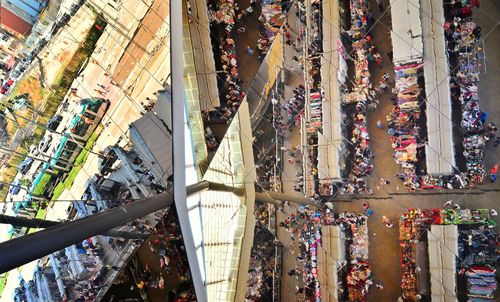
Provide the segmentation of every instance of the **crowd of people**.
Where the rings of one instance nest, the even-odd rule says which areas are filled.
[[[371,279],[371,272],[368,261],[368,241],[367,218],[364,214],[334,212],[329,209],[314,210],[306,206],[300,206],[297,210],[291,213],[284,221],[280,222],[280,226],[285,228],[290,234],[292,240],[298,244],[299,255],[296,256],[297,266],[292,274],[302,279],[304,287],[298,287],[295,294],[302,295],[309,301],[321,301],[318,265],[318,250],[322,244],[322,228],[329,225],[338,225],[346,234],[349,252],[348,261],[338,264],[340,270],[347,269],[346,284],[340,281],[338,289],[340,293],[347,292],[350,301],[365,301],[369,286],[373,283]]]
[[[393,157],[396,162],[401,165],[401,172],[399,176],[403,181],[404,185],[413,191],[420,186],[419,179],[417,175],[417,163],[419,159],[417,149],[422,147],[422,142],[419,135],[419,126],[421,122],[420,99],[421,89],[418,82],[421,71],[422,64],[414,63],[395,65],[395,93],[391,98],[393,106],[390,114],[387,118],[388,126],[388,132],[391,137],[391,143],[394,150]]]
[[[350,175],[350,181],[342,190],[342,194],[350,194],[363,192],[367,192],[366,183],[366,176],[369,174],[373,167],[372,163],[373,155],[369,147],[370,138],[368,132],[366,115],[368,106],[376,106],[375,91],[370,83],[369,60],[375,53],[379,55],[373,46],[370,45],[371,37],[369,30],[370,3],[366,0],[353,0],[351,3],[351,28],[348,32],[352,40],[355,78],[350,92],[344,95],[343,100],[345,104],[354,103],[355,107],[353,115],[353,126],[351,142],[354,147],[352,169]]]
[[[248,14],[246,10],[240,9],[234,0],[208,0],[208,9],[212,25],[213,32],[219,32],[219,55],[216,51],[216,56],[220,55],[220,63],[222,67],[222,73],[219,77],[220,87],[222,87],[221,98],[221,118],[229,120],[237,109],[246,94],[241,90],[242,80],[239,75],[238,64],[238,58],[234,39],[235,25],[237,20]]]
[[[479,1],[463,1],[450,4],[448,17],[445,23],[445,35],[448,41],[448,50],[451,66],[453,66],[452,73],[453,97],[455,102],[460,102],[462,113],[461,127],[464,132],[463,139],[465,162],[466,160],[466,172],[472,184],[483,182],[486,173],[484,159],[484,149],[485,145],[481,136],[488,140],[490,135],[485,132],[485,122],[487,117],[486,113],[481,111],[479,107],[479,97],[478,93],[479,71],[481,67],[480,58],[480,48],[478,45],[481,35],[481,27],[477,26],[472,20],[472,8],[479,5]]]
[[[286,104],[282,105],[282,109],[287,113],[288,117],[287,124],[287,128],[300,127],[300,123],[301,119],[304,114],[305,96],[305,88],[302,84],[293,90],[294,96],[288,100]]]
[[[273,274],[276,278],[280,278],[281,264],[276,257],[275,250],[269,243],[274,243],[278,244],[278,248],[281,248],[274,235],[269,232],[265,227],[258,223],[257,222],[255,229],[254,240],[251,252],[247,284],[247,292],[245,298],[245,302],[269,301],[273,300]]]
[[[319,189],[317,185],[319,183],[318,174],[318,134],[322,132],[322,103],[324,99],[324,93],[322,87],[321,72],[321,57],[320,55],[323,49],[322,44],[323,38],[322,27],[321,0],[311,1],[310,27],[308,35],[310,38],[308,42],[304,39],[308,52],[308,58],[303,58],[305,67],[304,72],[308,74],[309,83],[306,83],[304,94],[308,96],[309,102],[304,113],[307,141],[308,147],[305,155],[304,187],[306,196],[313,196],[318,193]],[[302,27],[306,27],[305,5],[303,1],[296,1],[296,7]],[[301,33],[305,34],[305,30]]]

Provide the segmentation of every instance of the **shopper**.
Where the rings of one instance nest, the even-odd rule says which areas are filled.
[[[377,128],[382,129],[383,129],[383,125],[381,121],[382,120],[378,120],[376,126],[377,124]]]
[[[249,46],[247,46],[247,52],[249,55],[253,55],[255,51]]]

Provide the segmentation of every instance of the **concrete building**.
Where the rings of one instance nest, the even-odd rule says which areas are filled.
[[[33,26],[37,21],[39,16],[47,4],[47,0],[2,0],[0,8],[0,23],[1,27],[13,34],[24,38],[29,35]]]

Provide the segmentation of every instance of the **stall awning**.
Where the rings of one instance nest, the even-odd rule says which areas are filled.
[[[419,0],[409,0],[405,1],[391,1],[391,9],[392,27],[391,36],[393,48],[393,59],[394,63],[398,63],[405,62],[405,63],[421,61],[423,55],[422,32],[422,28],[420,14],[420,4]]]

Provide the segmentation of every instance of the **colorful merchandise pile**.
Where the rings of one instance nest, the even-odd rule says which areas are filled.
[[[497,287],[495,276],[496,270],[492,268],[484,266],[474,266],[470,268],[466,271],[467,280],[468,298],[470,302],[474,302],[493,301],[495,292]]]
[[[348,297],[349,301],[367,301],[367,295],[371,282],[370,278],[371,276],[371,272],[368,261],[368,228],[365,220],[362,224],[350,224],[350,227],[352,235],[352,243],[349,247],[349,258],[350,256],[349,272],[347,278]]]
[[[460,266],[459,278],[466,278],[468,301],[478,302],[485,301],[493,301],[497,285],[495,278],[496,270],[496,251],[497,235],[492,229],[486,228],[480,228],[476,229],[465,229],[459,231],[459,268]]]
[[[366,182],[365,178],[370,172],[373,167],[372,162],[373,156],[369,147],[369,136],[367,128],[366,113],[366,106],[372,102],[375,94],[370,82],[369,62],[367,56],[371,38],[367,33],[368,29],[368,25],[369,1],[365,0],[350,0],[351,22],[352,26],[349,32],[353,40],[352,46],[354,55],[355,75],[352,91],[343,97],[344,104],[356,103],[353,119],[354,125],[351,141],[354,146],[353,159],[353,165],[350,177],[350,183],[341,192],[345,194],[351,194],[366,191]]]
[[[348,301],[365,301],[368,288],[371,283],[371,272],[368,261],[368,239],[367,218],[364,214],[350,213],[344,213],[332,212],[327,209],[317,210],[319,211],[311,210],[306,206],[302,206],[281,223],[280,226],[286,228],[294,241],[298,239],[300,250],[300,255],[296,258],[298,262],[298,266],[303,266],[302,278],[305,285],[304,289],[299,289],[296,294],[304,293],[306,301],[321,301],[320,283],[318,277],[318,258],[317,260],[318,248],[322,245],[321,232],[321,228],[325,225],[339,225],[346,233],[346,238],[353,243],[348,246],[350,261],[347,265],[349,272],[347,278],[347,290],[349,297],[353,297]],[[343,286],[340,282],[338,286]],[[342,292],[343,288],[338,290]]]
[[[488,210],[482,209],[465,209],[461,210],[449,209],[408,209],[408,213],[403,213],[400,217],[399,223],[400,255],[400,264],[402,272],[402,296],[403,301],[415,302],[418,301],[417,277],[416,270],[417,266],[416,261],[416,244],[420,241],[424,240],[428,229],[432,224],[443,225],[467,225],[479,226],[485,229],[488,234],[493,233],[490,229],[496,225]],[[475,262],[474,256],[467,258],[466,252],[472,255],[477,255],[480,251],[478,249],[477,253],[471,252],[475,246],[477,248],[485,246],[478,242],[485,238],[488,242],[493,237],[484,235],[471,238],[463,235],[461,230],[459,237],[459,253],[461,253],[458,258],[463,260],[459,267],[465,271],[468,266],[475,265],[484,264],[484,261],[480,262]],[[465,243],[470,243],[472,247],[464,248]],[[476,280],[472,280],[478,285],[480,283]],[[491,288],[494,286],[489,285],[484,287]]]
[[[283,13],[287,8],[282,6],[289,4],[287,2],[283,2],[280,0],[263,0],[261,4],[262,4],[262,10],[259,19],[260,36],[257,42],[257,47],[261,54],[261,58],[264,58],[273,41],[284,21],[286,16]]]
[[[420,143],[418,139],[418,126],[420,122],[420,111],[419,98],[421,91],[418,82],[419,73],[422,66],[421,64],[408,64],[406,65],[395,66],[395,88],[397,92],[396,96],[392,98],[393,106],[390,116],[387,117],[389,133],[394,151],[393,157],[396,162],[401,165],[402,170],[399,175],[403,180],[405,186],[414,189],[420,187],[420,183],[416,173],[416,164],[418,160],[417,153],[417,149]]]
[[[466,172],[472,184],[483,182],[486,173],[484,163],[484,141],[481,137],[485,133],[484,125],[487,115],[479,109],[479,98],[478,93],[479,71],[481,67],[480,58],[480,50],[479,43],[481,35],[481,28],[472,21],[472,6],[479,6],[479,1],[460,1],[450,5],[449,15],[445,24],[445,31],[448,41],[452,74],[452,83],[454,87],[454,102],[460,102],[462,113],[461,126],[464,132],[463,136],[464,152],[466,163]]]
[[[304,167],[303,167],[305,178],[305,195],[311,197],[318,193],[318,171],[317,167],[318,149],[318,135],[322,130],[322,113],[323,91],[321,87],[322,81],[320,72],[321,68],[321,59],[320,55],[322,51],[322,33],[321,0],[315,0],[311,2],[311,27],[308,33],[311,43],[307,45],[309,58],[306,71],[310,77],[307,86],[308,90],[304,93],[309,93],[306,103],[305,114],[302,133],[303,136],[302,141],[307,148],[304,152]],[[303,4],[299,1],[298,3],[299,9]],[[305,24],[306,18],[300,20]]]

